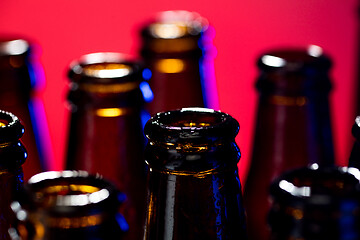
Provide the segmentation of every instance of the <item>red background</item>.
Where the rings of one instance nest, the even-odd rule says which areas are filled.
[[[2,0],[0,4],[0,33],[13,33],[30,38],[40,46],[41,62],[45,70],[46,84],[42,94],[49,126],[54,159],[53,169],[61,169],[64,155],[68,118],[65,106],[66,86],[66,70],[69,63],[83,54],[100,51],[115,51],[136,55],[138,47],[138,26],[158,11],[169,10],[184,10],[195,11],[207,18],[216,31],[214,42],[218,52],[215,61],[215,71],[221,110],[232,115],[240,122],[241,128],[237,141],[242,151],[242,158],[239,166],[241,176],[244,177],[247,169],[247,164],[251,154],[252,137],[257,98],[254,83],[257,73],[255,62],[258,56],[266,49],[281,46],[304,46],[310,44],[320,45],[332,58],[335,64],[331,72],[334,88],[330,97],[337,162],[343,166],[347,161],[353,140],[350,133],[355,114],[355,100],[357,55],[357,0],[322,0],[310,1],[288,0],[273,0],[241,1],[237,0],[217,1],[192,0],[174,1],[164,0],[148,1],[140,0],[124,1],[108,0],[104,1],[86,0],[54,0],[50,1],[40,0]]]

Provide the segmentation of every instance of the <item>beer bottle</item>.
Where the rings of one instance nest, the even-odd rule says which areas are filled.
[[[142,28],[141,33],[142,44],[141,49],[141,55],[147,68],[144,72],[145,78],[149,80],[149,83],[154,93],[154,99],[150,102],[148,107],[151,115],[163,111],[177,109],[183,107],[213,107],[213,100],[216,96],[216,91],[214,82],[210,73],[212,67],[210,63],[213,46],[211,42],[211,28],[206,20],[198,14],[194,12],[180,11],[166,11],[158,14],[157,18],[147,24]]]
[[[360,239],[360,233],[359,229],[360,219],[360,202],[359,181],[360,173],[358,169],[342,167],[320,167],[316,164],[313,164],[309,167],[304,167],[289,171],[280,175],[272,184],[270,188],[272,203],[271,209],[269,213],[269,223],[271,227],[271,240],[297,239],[310,240],[321,239],[344,240],[356,240]]]
[[[358,169],[360,169],[360,141],[359,143],[360,137],[360,116],[358,116],[355,118],[355,122],[352,128],[352,134],[355,139],[355,141],[352,149],[351,152],[349,160],[349,167],[354,167]]]
[[[124,192],[127,197],[121,209],[129,224],[130,230],[127,239],[140,239],[142,235],[145,208],[146,190],[146,166],[143,160],[143,153],[145,142],[143,131],[142,117],[145,116],[143,111],[144,97],[140,88],[142,85],[141,66],[126,56],[116,53],[92,53],[84,56],[71,64],[69,72],[70,86],[68,101],[71,111],[66,169],[85,170],[92,174],[99,173],[114,183],[120,191]]]
[[[19,198],[10,205],[16,215],[17,221],[14,227],[9,229],[10,236],[14,239],[29,240],[43,240],[47,239],[56,240],[64,239],[75,240],[98,240],[117,239],[121,240],[124,232],[127,227],[126,221],[117,211],[123,197],[112,184],[105,180],[99,175],[90,175],[85,171],[54,171],[50,172],[44,172],[33,176],[25,186],[23,191]]]
[[[245,220],[240,183],[237,166],[240,156],[239,149],[234,139],[238,132],[239,128],[238,122],[228,114],[204,108],[184,108],[177,110],[159,113],[150,119],[145,126],[144,132],[149,140],[145,151],[145,158],[148,165],[148,186],[147,209],[144,239],[148,240],[213,239],[246,239]]]
[[[20,140],[24,132],[24,128],[17,117],[11,113],[1,110],[0,111],[0,187],[1,194],[0,201],[0,240],[6,240],[10,239],[8,232],[9,227],[13,224],[15,217],[11,210],[10,206],[11,202],[15,200],[16,195],[18,194],[19,190],[23,183],[23,173],[22,166],[27,157],[27,153],[23,145]]]
[[[20,118],[25,127],[26,131],[22,139],[29,154],[28,159],[23,166],[26,180],[35,174],[48,169],[52,160],[50,139],[43,105],[39,93],[40,88],[43,80],[43,75],[42,70],[38,61],[29,42],[25,40],[17,38],[0,38],[0,83],[2,87],[0,89],[0,109],[11,112]]]
[[[272,180],[284,171],[317,162],[321,166],[334,164],[334,158],[328,99],[328,94],[331,88],[331,84],[328,74],[331,64],[330,59],[322,53],[322,49],[316,46],[310,46],[307,50],[293,48],[274,50],[262,55],[258,61],[260,72],[256,85],[260,94],[258,108],[251,163],[244,191],[244,202],[247,215],[249,238],[255,240],[268,239],[269,230],[266,221],[266,214],[269,208],[268,193],[268,187]]]

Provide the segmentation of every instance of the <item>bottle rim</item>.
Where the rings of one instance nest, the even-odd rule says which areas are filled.
[[[19,118],[10,112],[4,111],[5,110],[0,110],[0,144],[3,143],[8,143],[18,141],[23,135],[25,130],[23,125],[21,123]]]
[[[270,188],[270,196],[276,201],[280,201],[293,204],[308,205],[330,205],[337,201],[341,201],[345,199],[358,199],[360,195],[360,170],[349,167],[325,166],[320,166],[317,164],[311,164],[310,166],[291,170],[284,173],[271,183]]]
[[[68,76],[71,81],[78,84],[86,83],[93,84],[101,84],[105,85],[119,83],[125,83],[134,82],[138,88],[138,86],[141,80],[141,76],[142,64],[130,56],[122,53],[112,52],[98,52],[86,54],[75,60],[70,63],[68,72]]]
[[[296,72],[301,71],[307,68],[316,68],[326,70],[330,68],[332,64],[330,59],[324,52],[322,48],[316,45],[310,45],[304,48],[298,47],[289,47],[275,48],[264,53],[258,58],[257,64],[259,68],[265,71],[268,71],[281,69],[285,72]]]
[[[90,209],[101,212],[106,209],[117,208],[124,199],[124,195],[117,190],[113,184],[106,180],[99,174],[95,175],[89,174],[88,172],[79,170],[65,170],[63,171],[50,171],[37,174],[30,178],[28,182],[24,187],[24,197],[19,199],[20,205],[27,205],[25,204],[21,204],[26,198],[29,203],[29,207],[32,209],[40,208],[49,210],[49,212],[61,215],[66,214],[80,215]]]
[[[0,56],[16,56],[26,54],[30,51],[30,43],[26,40],[21,38],[17,38],[13,37],[15,38],[0,38]]]
[[[156,141],[168,143],[173,143],[196,142],[200,143],[204,141],[204,143],[221,141],[224,140],[228,140],[233,141],[235,138],[239,130],[239,125],[238,121],[228,114],[208,108],[201,108],[196,107],[192,108],[186,108],[158,113],[149,120],[146,124],[144,130],[146,137],[151,141]]]

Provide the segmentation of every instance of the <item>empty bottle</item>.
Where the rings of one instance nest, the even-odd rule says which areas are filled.
[[[32,47],[28,41],[17,38],[0,38],[0,83],[2,87],[0,89],[0,109],[11,112],[20,118],[25,127],[26,131],[22,139],[28,152],[28,159],[23,166],[26,181],[33,175],[42,171],[47,170],[51,167],[52,155],[50,140],[43,104],[39,94],[44,80],[42,70],[36,55]]]
[[[352,134],[355,139],[355,141],[352,149],[351,152],[349,160],[349,167],[354,167],[360,169],[360,128],[360,116],[358,116],[355,118],[355,122],[353,126],[352,127]]]
[[[240,156],[239,149],[234,139],[238,132],[239,128],[238,122],[228,114],[204,108],[184,108],[180,110],[159,113],[150,119],[145,126],[145,133],[149,141],[146,148],[145,157],[148,167],[148,186],[147,209],[144,240],[212,239],[246,239],[246,231],[244,211],[242,203],[241,187],[239,179],[237,166]]]
[[[359,170],[354,168],[326,167],[320,167],[316,164],[313,164],[309,167],[300,168],[281,174],[272,184],[270,189],[272,204],[269,214],[269,223],[271,227],[271,240],[297,239],[310,240],[320,239],[347,240],[356,240],[360,239],[360,233],[359,229],[360,219],[360,190],[359,186],[360,174]]]
[[[55,240],[59,239],[80,240],[98,240],[117,239],[121,240],[125,231],[127,224],[125,220],[117,211],[120,204],[124,197],[113,185],[98,175],[90,175],[84,171],[63,171],[59,172],[44,172],[33,176],[25,186],[19,198],[10,205],[16,215],[17,219],[16,225],[8,230],[13,240],[17,239],[26,240],[43,240],[48,239]]]
[[[130,229],[126,239],[141,239],[144,218],[146,191],[146,166],[143,160],[143,153],[145,142],[142,119],[146,115],[143,110],[144,100],[143,93],[140,88],[142,86],[141,68],[139,64],[118,53],[96,53],[86,55],[78,60],[73,62],[69,70],[70,86],[68,97],[68,102],[71,110],[68,146],[66,169],[85,170],[92,174],[99,173],[114,183],[120,191],[124,192],[127,197],[121,209],[129,224]]]
[[[255,240],[268,239],[269,231],[266,221],[266,214],[269,208],[268,193],[268,187],[272,180],[286,170],[306,166],[313,163],[317,163],[322,166],[334,164],[334,156],[329,109],[328,96],[331,86],[329,75],[331,64],[330,59],[322,53],[322,49],[316,46],[311,46],[307,49],[283,49],[270,51],[260,57],[258,64],[260,71],[256,86],[260,94],[259,99],[251,163],[244,191],[244,201],[247,214],[249,238]]]
[[[210,107],[215,108],[217,104],[215,83],[212,74],[212,69],[211,60],[214,49],[212,44],[211,33],[213,32],[206,19],[194,12],[180,11],[166,11],[158,14],[157,18],[147,24],[142,28],[141,33],[142,44],[141,49],[141,55],[147,68],[144,72],[145,78],[149,80],[149,83],[154,93],[154,99],[150,102],[148,107],[151,115],[163,111],[178,109],[182,107]]]
[[[14,222],[15,216],[11,210],[10,205],[12,201],[14,201],[18,194],[23,183],[23,173],[22,166],[27,157],[27,153],[20,139],[24,132],[24,128],[17,117],[11,113],[0,110],[0,172],[1,170],[0,179],[0,190],[1,194],[0,201],[0,239],[5,240],[9,239],[8,230]]]

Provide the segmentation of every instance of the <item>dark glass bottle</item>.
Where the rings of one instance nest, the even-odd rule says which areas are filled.
[[[5,240],[10,239],[7,231],[14,221],[15,217],[11,210],[10,205],[12,201],[14,201],[23,183],[23,173],[22,166],[27,157],[26,151],[20,140],[24,132],[24,128],[17,117],[11,113],[0,110],[0,190],[1,194],[0,201],[0,239]]]
[[[141,239],[144,217],[146,193],[146,166],[143,160],[143,152],[145,145],[145,138],[143,131],[142,116],[144,116],[143,108],[144,100],[140,87],[142,83],[141,68],[136,62],[130,61],[123,55],[115,53],[94,53],[82,57],[79,61],[75,61],[71,66],[69,73],[69,77],[71,81],[68,99],[71,112],[66,169],[85,170],[93,174],[99,173],[114,183],[118,189],[126,194],[127,198],[121,209],[130,226],[130,230],[126,239]]]
[[[269,223],[271,227],[271,240],[277,240],[300,239],[305,240],[327,239],[338,240],[356,240],[360,239],[360,232],[359,228],[360,220],[360,190],[359,186],[360,174],[359,170],[354,168],[320,167],[315,163],[309,167],[299,168],[285,173],[278,177],[272,184],[270,190],[272,201],[272,205],[269,214]]]
[[[238,175],[237,165],[240,155],[239,149],[234,140],[239,130],[238,122],[227,114],[204,108],[184,108],[180,110],[159,113],[149,120],[145,126],[145,133],[149,141],[146,148],[145,157],[148,167],[148,187],[147,210],[144,239],[148,240],[211,239],[246,239],[245,220],[244,211],[242,203],[241,187]]]
[[[19,198],[10,205],[16,215],[17,221],[14,227],[9,230],[12,239],[31,240],[43,240],[48,239],[55,240],[59,239],[80,240],[92,240],[123,239],[123,234],[127,224],[124,218],[119,214],[117,210],[124,196],[109,182],[105,180],[99,175],[90,175],[85,171],[65,171],[57,172],[44,172],[33,176],[25,186]]]
[[[52,154],[49,134],[43,105],[39,93],[40,88],[44,81],[41,67],[30,43],[22,39],[14,38],[0,38],[0,83],[2,87],[0,89],[0,109],[11,112],[20,118],[25,127],[26,131],[22,139],[29,154],[28,159],[23,166],[25,179],[29,178],[33,175],[42,171],[49,169],[52,159]]]
[[[360,116],[357,116],[355,120],[355,122],[352,128],[352,134],[355,139],[355,141],[352,149],[351,152],[349,160],[349,167],[354,167],[358,169],[360,169]]]
[[[205,75],[210,71],[211,65],[205,65],[206,59],[211,56],[207,54],[212,45],[211,44],[208,32],[209,26],[206,19],[193,12],[181,11],[168,11],[159,13],[158,17],[143,27],[141,31],[141,37],[142,41],[141,52],[145,65],[148,69],[144,73],[154,93],[154,99],[149,104],[149,111],[151,115],[164,111],[172,110],[184,107],[209,107],[212,99],[209,99],[216,95],[215,89],[211,89],[211,82],[210,75]]]
[[[323,54],[321,48],[311,45],[307,50],[297,49],[284,49],[271,51],[261,56],[258,62],[260,73],[256,86],[260,94],[258,108],[251,163],[244,191],[244,202],[247,214],[249,238],[255,240],[268,239],[269,230],[266,221],[266,214],[269,208],[268,193],[268,188],[271,181],[284,171],[314,163],[321,165],[330,165],[334,163],[334,158],[329,109],[328,96],[331,86],[328,74],[331,64],[329,58]]]

